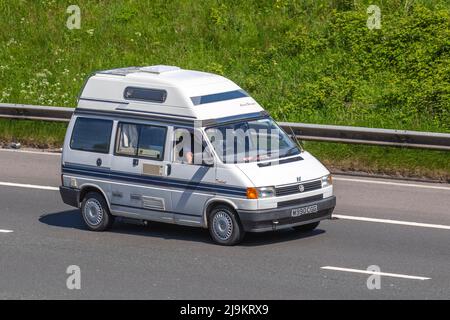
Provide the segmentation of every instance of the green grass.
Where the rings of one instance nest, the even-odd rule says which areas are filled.
[[[27,147],[42,148],[46,149],[51,148],[58,148],[62,147],[67,126],[67,123],[34,121],[24,120],[12,120],[0,119],[0,145],[2,144],[6,146],[11,142],[19,142]]]
[[[382,10],[382,30],[369,30],[366,25],[369,0],[251,0],[247,1],[191,0],[144,0],[78,1],[81,11],[81,30],[70,30],[65,27],[68,16],[66,9],[72,2],[66,1],[44,0],[40,1],[0,1],[0,102],[74,107],[79,92],[88,74],[97,70],[136,65],[169,64],[222,74],[236,82],[251,94],[279,121],[319,123],[443,132],[450,132],[450,2],[446,0],[381,0],[376,3]],[[450,176],[448,154],[429,151],[321,144],[310,144],[316,155],[330,162],[351,168],[357,161],[362,169],[378,171],[425,172],[441,172],[437,176]],[[62,140],[64,124],[0,121],[0,141],[15,139],[33,145],[59,145]]]
[[[327,167],[333,171],[337,171],[366,172],[374,174],[381,174],[399,177],[407,177],[431,179],[450,182],[450,152],[429,150],[421,150],[387,147],[383,147],[359,145],[358,146],[342,144],[317,142],[305,142],[305,148],[314,155],[318,157]]]

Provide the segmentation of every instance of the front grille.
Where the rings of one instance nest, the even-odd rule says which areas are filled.
[[[319,195],[317,195],[309,197],[296,199],[278,202],[277,206],[278,208],[291,206],[304,204],[307,203],[318,201],[323,199],[323,195],[321,194]]]
[[[299,183],[291,185],[283,186],[276,187],[276,196],[282,196],[311,191],[316,190],[321,188],[321,180],[317,180],[303,183]],[[304,189],[303,191],[300,191],[300,185],[303,185]]]

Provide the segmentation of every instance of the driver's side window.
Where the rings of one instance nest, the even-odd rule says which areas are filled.
[[[178,163],[193,164],[193,134],[190,130],[183,128],[176,128],[174,134],[174,157],[173,161]]]
[[[174,128],[174,151],[173,153],[174,157],[173,161],[177,163],[203,165],[202,157],[204,152],[206,148],[206,143],[203,139],[203,137],[200,133],[194,134],[194,130],[190,128]]]

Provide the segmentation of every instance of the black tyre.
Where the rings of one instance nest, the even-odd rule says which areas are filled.
[[[315,229],[319,225],[320,221],[319,221],[317,222],[316,222],[308,224],[296,226],[293,227],[294,230],[301,232],[309,232]]]
[[[213,240],[217,243],[221,245],[230,246],[235,245],[242,241],[245,235],[245,232],[242,227],[240,222],[235,213],[232,209],[227,206],[223,205],[215,206],[209,215],[208,228],[211,236]]]
[[[83,219],[85,223],[89,230],[96,231],[103,231],[107,229],[112,225],[114,221],[114,217],[110,213],[107,204],[102,195],[96,192],[88,192],[84,198],[81,205],[81,211]]]

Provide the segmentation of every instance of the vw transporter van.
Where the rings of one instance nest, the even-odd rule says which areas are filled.
[[[317,227],[321,220],[330,218],[336,202],[330,173],[322,164],[290,138],[258,103],[235,83],[219,75],[159,65],[147,67],[131,67],[97,72],[89,77],[79,97],[78,104],[68,126],[62,153],[61,197],[66,204],[79,208],[88,229],[99,232],[110,227],[116,217],[144,222],[155,221],[207,228],[214,242],[224,245],[238,244],[247,232],[260,232],[291,228],[301,231],[310,231]]]

